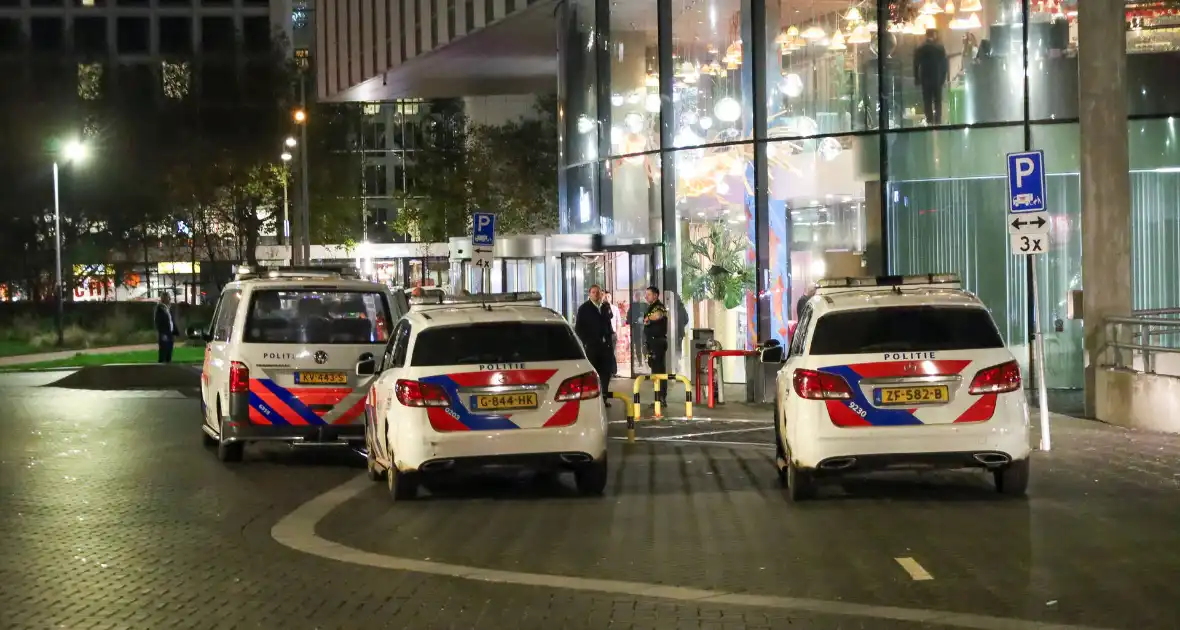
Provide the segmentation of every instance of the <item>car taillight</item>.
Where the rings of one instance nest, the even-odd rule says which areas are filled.
[[[230,393],[248,393],[250,376],[249,368],[244,364],[236,361],[231,363],[229,375],[230,379],[230,384],[229,389]]]
[[[399,402],[405,407],[447,407],[451,404],[448,395],[440,386],[418,381],[401,379],[395,383],[395,394]]]
[[[795,369],[793,377],[793,383],[795,392],[804,399],[819,400],[848,399],[852,397],[852,392],[847,382],[841,376],[805,369]]]
[[[560,384],[555,397],[560,402],[598,398],[601,392],[598,377],[595,372],[589,372],[567,379]]]
[[[1019,366],[1015,360],[1006,363],[987,368],[978,372],[971,383],[969,393],[975,395],[1013,392],[1021,388],[1021,378]]]

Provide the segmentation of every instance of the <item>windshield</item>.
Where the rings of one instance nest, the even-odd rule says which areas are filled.
[[[569,325],[562,323],[535,323],[501,322],[426,329],[416,339],[411,366],[432,366],[574,360],[586,358]]]
[[[253,292],[244,338],[245,343],[309,344],[319,345],[384,343],[388,338],[391,327],[389,309],[385,296],[378,292],[361,292],[309,289],[288,290],[258,290]]]
[[[958,350],[1003,348],[1004,344],[988,311],[977,307],[915,306],[911,307],[893,307],[828,313],[817,320],[810,349],[811,355],[831,355],[881,352]]]

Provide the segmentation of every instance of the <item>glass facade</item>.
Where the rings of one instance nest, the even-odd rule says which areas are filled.
[[[1040,305],[1047,350],[1047,385],[1073,389],[1082,385],[1081,324],[1065,316],[1066,291],[1081,288],[1081,213],[1078,61],[1077,0],[999,0],[711,0],[568,0],[562,4],[559,49],[563,161],[561,173],[562,231],[606,234],[609,242],[662,244],[661,288],[684,299],[690,328],[709,328],[726,349],[746,349],[765,339],[787,340],[804,287],[826,274],[957,272],[990,308],[1017,355],[1027,346],[1029,270],[1024,258],[1011,255],[1003,219],[1006,200],[1005,153],[1041,148],[1047,156],[1052,248],[1034,264],[1044,296]],[[1168,69],[1180,62],[1180,8],[1169,3],[1128,2],[1126,11],[1127,89],[1131,163],[1134,308],[1180,307],[1180,165],[1173,115],[1180,115],[1180,87]],[[741,378],[741,361],[727,364],[727,381]]]

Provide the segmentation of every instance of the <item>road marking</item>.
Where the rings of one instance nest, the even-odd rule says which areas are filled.
[[[767,424],[766,426],[738,429],[729,429],[695,433],[681,434],[677,434],[666,436],[659,436],[651,437],[650,440],[667,441],[671,440],[724,434],[769,430],[773,429],[773,425]]]
[[[651,598],[705,605],[733,605],[864,618],[880,619],[983,630],[1102,630],[1093,627],[1046,623],[1028,620],[944,611],[851,603],[842,601],[740,593],[656,584],[491,569],[391,556],[364,551],[322,538],[316,532],[317,524],[340,506],[375,486],[366,476],[359,476],[309,501],[278,521],[271,530],[272,539],[293,550],[337,561],[371,567],[511,585],[534,586],[638,598]]]
[[[914,581],[921,581],[934,580],[933,576],[922,567],[917,561],[910,557],[899,557],[894,559],[911,577]]]

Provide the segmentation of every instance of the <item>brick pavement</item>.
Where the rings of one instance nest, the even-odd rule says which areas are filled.
[[[1053,453],[1039,454],[1030,501],[999,501],[984,480],[971,475],[884,476],[826,489],[824,501],[790,507],[774,484],[766,449],[649,442],[612,445],[613,478],[605,499],[576,499],[569,488],[503,478],[442,487],[439,498],[391,507],[376,487],[341,507],[319,524],[319,534],[355,547],[418,558],[507,569],[968,612],[1119,628],[1180,628],[1176,573],[1180,566],[1180,531],[1174,527],[1180,478],[1180,437],[1137,433],[1059,417]],[[368,568],[299,554],[272,541],[270,527],[296,507],[362,472],[362,463],[352,455],[252,449],[244,466],[223,466],[201,447],[195,401],[172,392],[82,392],[10,386],[0,379],[5,405],[0,457],[0,628],[578,628],[912,628],[933,626],[746,607],[709,605],[481,582]],[[936,579],[913,583],[892,559],[902,554],[917,558]]]

